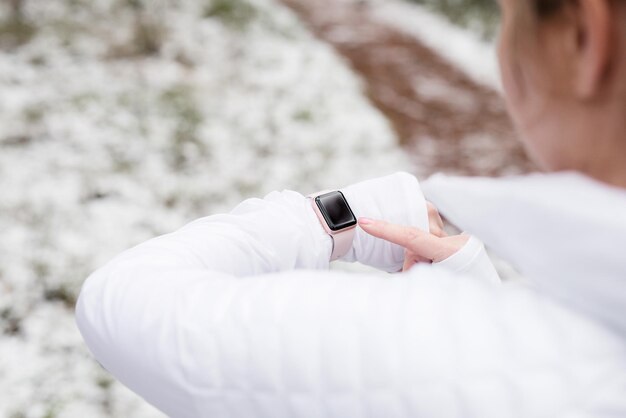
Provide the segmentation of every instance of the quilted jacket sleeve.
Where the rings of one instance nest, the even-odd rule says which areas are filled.
[[[405,274],[386,276],[327,272],[330,245],[304,198],[295,192],[274,193],[263,200],[249,200],[230,214],[201,219],[172,234],[160,237],[127,251],[87,278],[77,305],[77,323],[92,353],[115,377],[171,417],[394,417],[623,416],[624,370],[622,351],[606,332],[529,291],[507,286],[496,286],[459,275],[439,266],[420,266]],[[381,250],[364,244],[349,257],[394,270],[393,248],[379,260]]]

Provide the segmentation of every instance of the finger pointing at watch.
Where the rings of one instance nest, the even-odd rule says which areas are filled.
[[[425,261],[438,262],[443,261],[458,251],[466,244],[469,239],[469,235],[460,235],[439,237],[430,233],[417,228],[393,224],[385,221],[375,220],[367,218],[359,218],[359,225],[364,231],[373,236],[400,245],[406,249],[406,256],[403,270],[406,270],[416,263]]]

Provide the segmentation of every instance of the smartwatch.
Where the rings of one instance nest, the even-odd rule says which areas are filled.
[[[308,196],[312,204],[313,209],[326,232],[331,236],[333,243],[333,247],[330,261],[335,261],[348,253],[351,249],[356,230],[357,220],[345,197],[341,191],[331,191],[329,192],[319,192]]]

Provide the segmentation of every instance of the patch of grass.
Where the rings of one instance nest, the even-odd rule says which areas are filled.
[[[90,5],[90,1],[88,0],[66,0],[66,3],[73,11],[77,11]]]
[[[0,139],[0,147],[25,147],[29,145],[33,142],[33,137],[29,135],[21,134],[16,134],[18,135],[13,135],[5,137]]]
[[[167,31],[164,25],[156,21],[141,18],[137,20],[133,27],[132,37],[127,42],[120,44],[115,44],[110,47],[107,56],[114,59],[123,59],[137,57],[142,57],[157,56],[160,52],[167,36]]]
[[[114,44],[109,48],[108,57],[113,58],[123,58],[144,57],[157,56],[160,52],[168,36],[168,31],[164,22],[159,18],[141,10],[143,6],[134,6],[136,8],[130,39],[120,44]]]
[[[39,54],[30,58],[30,63],[35,66],[38,67],[42,67],[46,65],[47,64],[47,60],[45,56],[43,55],[39,55]]]
[[[47,26],[55,35],[63,46],[70,47],[74,44],[76,40],[88,33],[89,29],[87,25],[72,20],[68,17],[64,17],[47,22]]]
[[[31,259],[31,267],[37,278],[42,279],[49,277],[50,273],[50,266],[45,262],[37,259],[33,259],[32,261]]]
[[[205,7],[203,15],[206,18],[215,18],[220,20],[225,24],[240,29],[246,28],[258,15],[257,9],[245,0],[212,0]]]
[[[58,408],[57,406],[53,406],[51,405],[50,407],[49,405],[43,418],[56,418],[58,415]]]
[[[37,28],[32,24],[18,17],[10,17],[0,22],[0,48],[8,50],[14,49],[27,43],[34,37],[37,32]]]
[[[25,19],[24,9],[25,7],[25,0],[10,0],[6,2],[10,11],[8,15],[0,20],[0,48],[9,49],[13,49],[28,43],[35,35],[37,31],[36,27]]]
[[[165,26],[161,23],[155,20],[146,18],[139,18],[136,22],[134,27],[133,42],[135,53],[136,55],[149,56],[154,56],[159,54],[167,35]]]
[[[131,9],[136,10],[143,10],[144,8],[144,4],[142,0],[126,0],[121,3],[130,7]]]
[[[50,301],[59,301],[63,303],[67,308],[72,309],[75,307],[77,298],[75,293],[72,288],[68,285],[61,284],[57,286],[51,287],[47,287],[44,291],[44,296],[45,300]]]
[[[313,121],[314,117],[312,111],[308,109],[302,109],[298,111],[296,111],[293,115],[293,119],[299,122],[309,122]]]
[[[82,93],[74,96],[69,99],[69,103],[73,106],[78,110],[83,111],[90,105],[93,103],[97,103],[100,98],[97,94],[93,93]]]
[[[24,120],[30,125],[32,124],[36,124],[42,121],[45,115],[46,107],[42,104],[33,104],[35,105],[28,106],[23,109],[22,112]]]
[[[102,375],[97,377],[96,382],[97,386],[104,390],[108,390],[112,385],[114,381],[111,377]]]
[[[132,173],[135,168],[137,163],[126,153],[124,151],[110,145],[107,149],[110,156],[111,164],[111,171],[115,173]]]
[[[22,329],[21,326],[22,318],[17,317],[11,308],[7,307],[0,311],[0,321],[2,325],[2,332],[4,335],[13,336],[20,334]]]
[[[111,389],[115,381],[107,374],[105,375],[99,375],[96,379],[96,384],[103,392],[101,400],[102,409],[106,412],[108,416],[113,416],[113,412],[112,407],[113,404],[112,399]]]
[[[202,151],[203,145],[198,136],[198,130],[204,119],[194,97],[192,87],[185,85],[176,85],[162,92],[160,100],[164,110],[168,116],[173,117],[176,121],[176,126],[173,133],[171,153],[170,157],[174,168],[179,170],[185,167],[187,162],[186,148],[189,144],[193,144]]]

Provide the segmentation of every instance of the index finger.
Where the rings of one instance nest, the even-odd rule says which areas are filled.
[[[437,237],[417,228],[390,223],[386,221],[374,220],[366,218],[359,218],[359,225],[369,234],[401,246],[411,250],[418,254],[423,255],[430,258],[432,250],[436,247],[434,240],[437,240]]]

